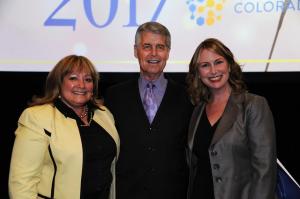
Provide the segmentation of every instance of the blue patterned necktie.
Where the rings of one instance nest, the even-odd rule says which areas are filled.
[[[153,91],[153,90],[155,87],[155,85],[151,83],[148,83],[146,87],[146,91],[144,97],[143,102],[146,114],[147,114],[148,119],[150,123],[151,124],[153,120],[157,110],[157,106],[155,98]]]

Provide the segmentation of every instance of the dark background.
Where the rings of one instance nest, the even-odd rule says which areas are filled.
[[[300,132],[298,128],[300,121],[299,112],[300,114],[300,95],[299,91],[300,85],[300,72],[274,72],[270,73],[258,72],[243,73],[250,92],[265,96],[268,101],[273,113],[277,132],[277,154],[279,159],[298,182],[300,182],[300,163],[299,159],[300,149],[300,143],[298,140]],[[0,199],[8,198],[8,177],[10,160],[14,137],[14,132],[17,126],[17,121],[22,111],[27,105],[27,101],[31,99],[32,95],[36,94],[41,95],[43,92],[44,84],[47,74],[46,72],[0,72],[1,98],[1,103],[0,148],[0,161],[1,165],[0,176]],[[100,95],[104,94],[106,88],[116,83],[135,77],[138,73],[100,73]],[[185,73],[167,73],[173,79],[184,84],[185,80]]]

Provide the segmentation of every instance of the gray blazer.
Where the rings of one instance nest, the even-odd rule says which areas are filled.
[[[210,159],[213,182],[215,199],[275,199],[276,175],[276,138],[273,117],[271,111],[265,98],[260,96],[248,93],[241,94],[231,94],[221,119],[214,134],[208,151]],[[190,169],[189,188],[189,194],[193,187],[194,177],[197,170],[197,157],[192,153],[194,139],[198,124],[205,106],[205,102],[201,102],[194,110],[190,123],[188,139],[188,160]]]

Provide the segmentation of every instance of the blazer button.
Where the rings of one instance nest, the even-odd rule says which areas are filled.
[[[211,155],[214,156],[218,155],[217,154],[217,151],[213,150],[212,152],[211,150]]]
[[[152,127],[151,130],[152,133],[156,133],[157,132],[157,128],[156,127]]]
[[[218,164],[214,164],[213,167],[213,169],[218,170],[220,167],[220,165]]]
[[[220,177],[216,177],[216,179],[215,179],[217,183],[221,183],[222,182],[222,178]]]
[[[151,147],[148,147],[148,151],[153,152],[155,151],[155,148]]]

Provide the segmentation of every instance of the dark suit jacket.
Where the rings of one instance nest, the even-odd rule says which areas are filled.
[[[214,134],[208,151],[210,159],[213,182],[215,199],[275,199],[276,170],[276,148],[275,129],[272,114],[265,98],[260,96],[248,93],[241,94],[231,94],[221,119]],[[193,181],[197,168],[197,157],[192,153],[194,137],[197,129],[199,120],[205,110],[205,103],[201,103],[195,108],[190,125],[188,139],[188,151],[190,170],[190,180],[189,193],[193,187]]]
[[[192,112],[192,106],[185,90],[183,87],[169,79],[165,93],[152,124],[149,124],[140,96],[138,86],[138,80],[136,79],[112,87],[107,91],[105,99],[106,104],[114,116],[121,143],[120,155],[117,164],[117,199],[186,199],[188,177],[185,150],[189,120]]]

